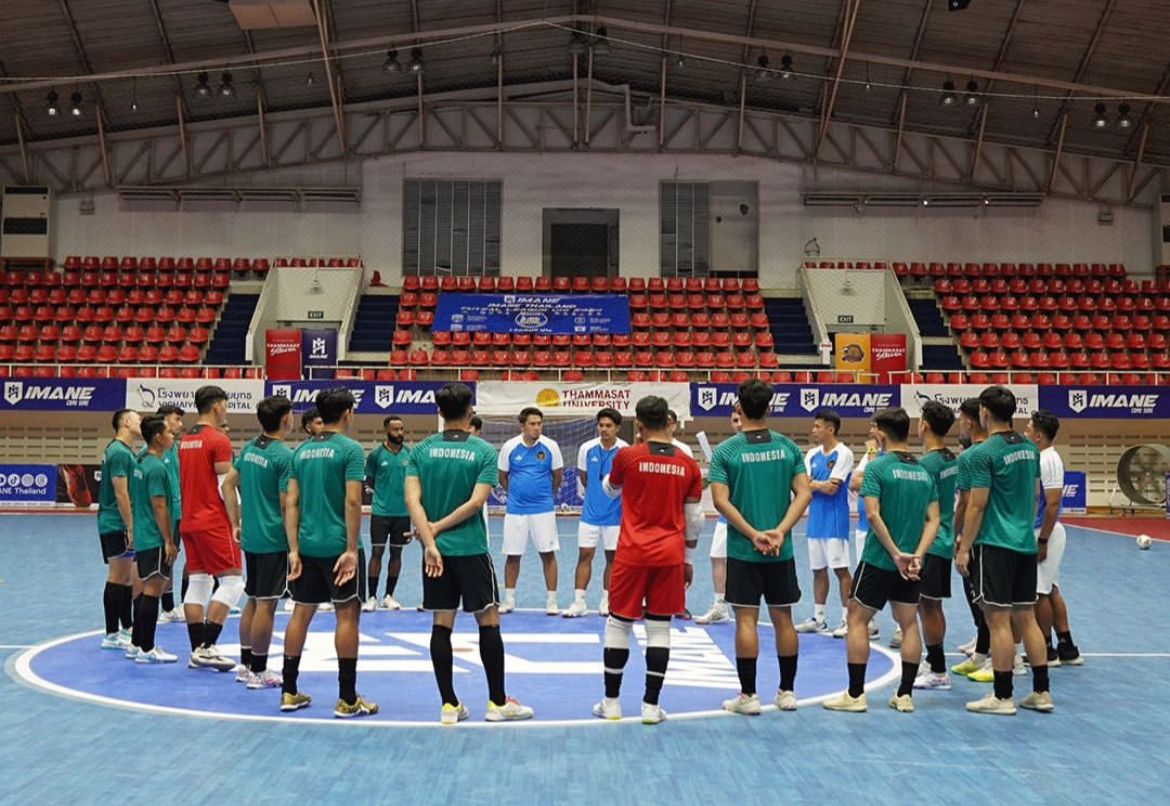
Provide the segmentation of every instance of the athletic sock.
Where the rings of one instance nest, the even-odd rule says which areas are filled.
[[[187,627],[192,653],[203,644],[204,626],[203,622],[187,622]]]
[[[135,628],[138,632],[139,647],[144,652],[148,652],[154,649],[160,601],[158,597],[143,595],[139,604]]]
[[[585,602],[586,594],[586,589],[575,589],[574,593],[575,597],[574,602],[583,604]]]
[[[1042,665],[1033,666],[1032,670],[1033,674],[1033,692],[1040,693],[1048,692],[1050,688],[1049,681],[1049,669],[1046,663]]]
[[[847,623],[848,619],[848,607],[843,605],[842,610],[842,623]]]
[[[755,695],[757,692],[756,686],[757,668],[757,658],[753,657],[740,657],[736,656],[736,663],[737,672],[740,684],[740,689],[742,694],[749,696]]]
[[[138,629],[138,624],[143,597],[141,593],[132,598],[132,645],[136,646],[140,646],[141,636]]]
[[[989,654],[990,650],[990,632],[985,620],[978,625],[978,631],[974,653],[985,656]]]
[[[1002,671],[994,670],[994,693],[997,698],[1003,700],[1011,699],[1013,695],[1013,674],[1011,670],[1000,672]]]
[[[259,675],[262,674],[267,670],[268,656],[267,654],[259,655],[261,654],[251,653],[250,670],[253,674]]]
[[[367,585],[368,597],[377,599],[378,576],[368,575],[367,578]]]
[[[282,675],[283,680],[282,687],[282,693],[287,694],[296,694],[298,690],[297,686],[301,656],[295,656],[284,655]]]
[[[858,698],[864,693],[864,685],[867,663],[847,663],[849,683],[848,691],[849,697]]]
[[[927,645],[927,660],[932,672],[936,674],[946,674],[946,664],[943,643],[933,645]]]
[[[121,597],[121,585],[107,581],[103,593],[103,606],[106,634],[113,634],[119,631],[119,613]]]
[[[356,674],[357,658],[338,658],[338,664],[339,698],[348,705],[354,705],[357,699],[356,688]]]
[[[624,649],[605,647],[603,653],[605,696],[609,699],[617,699],[620,695],[624,669],[629,657],[629,649]]]
[[[798,662],[798,655],[794,655],[788,656],[778,656],[780,671],[780,678],[779,691],[793,691]]]
[[[240,664],[250,669],[252,657],[251,647],[241,645],[240,652]]]
[[[914,682],[918,674],[919,664],[915,662],[910,662],[902,661],[902,673],[901,682],[897,692],[897,696],[912,695]]]
[[[164,592],[161,598],[161,607],[164,612],[169,612],[173,610],[175,606],[175,603],[173,590],[169,590]]]
[[[515,588],[505,588],[505,603],[515,605]]]
[[[644,702],[653,705],[658,704],[668,664],[670,651],[668,647],[649,646],[646,651],[646,676]]]
[[[203,635],[202,646],[209,647],[215,645],[220,635],[223,628],[223,624],[217,624],[213,622],[205,621],[203,627]]]
[[[435,677],[443,703],[455,706],[459,704],[453,685],[453,651],[451,643],[451,628],[435,624],[432,628],[430,643],[430,651]]]
[[[725,593],[714,593],[714,602],[716,605],[725,604]]]
[[[393,596],[398,579],[398,575],[391,575],[387,577],[386,594],[390,596]]]
[[[825,621],[826,613],[826,604],[814,604],[814,616],[816,621],[822,623]]]
[[[480,646],[480,655],[488,685],[490,702],[500,706],[505,704],[507,697],[505,689],[505,653],[499,625],[490,627],[484,626],[479,626]]]
[[[119,617],[122,628],[127,630],[131,629],[133,621],[133,590],[131,585],[122,585],[120,593],[119,606]]]
[[[1056,634],[1057,638],[1059,644],[1073,645],[1073,640],[1070,631],[1060,632],[1059,630]]]

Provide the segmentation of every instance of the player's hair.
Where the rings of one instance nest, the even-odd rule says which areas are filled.
[[[636,419],[646,428],[652,430],[662,430],[667,427],[669,409],[666,400],[662,397],[650,395],[640,399],[636,405],[635,412]]]
[[[301,427],[303,431],[308,432],[309,424],[322,416],[316,406],[314,406],[305,411],[302,415],[301,420]]]
[[[534,416],[539,416],[543,422],[543,413],[538,407],[525,407],[520,412],[518,416],[518,422],[521,424],[525,424],[529,417]]]
[[[397,415],[389,415],[384,418],[382,425],[383,429],[386,429],[390,423],[396,421],[403,422],[402,417]]]
[[[441,388],[436,395],[436,403],[444,420],[453,421],[460,421],[468,415],[472,402],[472,391],[467,385],[460,383],[449,383]]]
[[[910,419],[906,411],[900,407],[891,407],[877,411],[873,416],[872,420],[876,428],[884,433],[896,442],[905,442],[908,438],[910,426]]]
[[[141,424],[141,431],[144,442],[148,447],[152,445],[156,437],[167,429],[164,416],[157,414],[151,414],[144,417]]]
[[[921,408],[921,417],[927,424],[933,434],[939,437],[945,437],[955,422],[955,414],[947,405],[935,400],[924,402]]]
[[[477,416],[472,416],[469,421],[469,425],[473,428],[481,432],[483,428],[483,421],[481,417]]]
[[[978,424],[980,417],[980,400],[977,398],[970,398],[963,401],[959,407],[959,413],[973,420]]]
[[[279,429],[284,418],[292,409],[292,402],[285,395],[274,395],[261,400],[257,407],[257,418],[264,433],[272,433]]]
[[[215,405],[222,401],[227,402],[229,398],[226,392],[220,387],[212,385],[201,386],[195,393],[194,398],[195,405],[197,410],[200,415],[204,415],[210,412]]]
[[[115,433],[120,430],[124,417],[132,411],[132,409],[119,409],[113,415],[111,421],[112,427]]]
[[[596,419],[599,423],[602,418],[610,419],[613,422],[615,426],[620,426],[622,422],[622,415],[616,409],[610,408],[605,408],[597,412]]]
[[[185,413],[181,407],[173,404],[162,404],[158,409],[156,413],[164,417],[176,414],[182,417]]]
[[[351,391],[344,387],[336,387],[321,391],[317,397],[316,404],[324,424],[331,425],[340,422],[346,412],[352,410],[355,405],[355,399]]]
[[[1010,423],[1016,411],[1016,399],[1014,394],[1004,386],[997,385],[988,387],[979,395],[979,404],[986,409],[997,422]]]
[[[1050,442],[1054,441],[1060,428],[1061,423],[1058,417],[1049,411],[1044,410],[1040,410],[1033,413],[1031,417],[1031,423],[1034,429],[1042,431]]]
[[[760,420],[765,418],[770,407],[774,391],[771,386],[758,379],[751,379],[742,383],[738,390],[738,400],[745,417],[751,420]]]
[[[668,423],[678,423],[678,418],[677,413],[672,409],[668,408],[667,413],[667,417]]]
[[[838,413],[830,409],[821,409],[815,413],[814,419],[833,427],[834,436],[838,434],[841,426],[841,419]]]

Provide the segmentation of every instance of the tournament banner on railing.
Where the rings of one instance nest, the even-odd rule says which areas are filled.
[[[908,365],[907,339],[905,334],[899,333],[875,333],[870,336],[871,369],[876,375],[875,383],[886,384],[891,383],[891,373],[906,372]]]
[[[57,493],[57,479],[58,471],[56,465],[10,465],[0,465],[0,504],[43,505],[52,505],[56,503]]]
[[[871,372],[871,336],[867,333],[839,333],[834,334],[835,346],[835,367],[837,371],[858,373],[864,376]]]
[[[477,386],[477,413],[485,415],[516,415],[523,407],[534,406],[541,409],[546,416],[562,415],[593,416],[602,408],[613,408],[624,416],[633,416],[637,401],[648,395],[662,396],[683,422],[691,418],[690,385],[685,383],[559,383],[482,381]]]
[[[125,394],[125,382],[121,380],[101,379],[22,379],[4,381],[0,410],[57,411],[77,411],[112,412],[122,408]]]
[[[219,380],[139,378],[128,378],[124,383],[124,407],[141,412],[151,412],[166,404],[176,405],[189,413],[195,412],[195,392],[203,386],[212,385],[220,387],[228,394],[229,412],[255,414],[256,407],[264,395],[264,382],[257,379],[225,379]]]
[[[290,380],[302,378],[302,339],[300,331],[296,329],[267,329],[266,334],[266,377],[278,380]]]
[[[326,329],[301,329],[301,355],[304,368],[304,377],[319,379],[334,379],[334,367],[337,362],[337,342],[338,332],[334,327]]]
[[[913,419],[920,416],[922,404],[933,399],[943,403],[957,412],[962,402],[967,399],[976,398],[987,386],[975,384],[910,384],[901,386],[902,405]],[[1016,417],[1028,417],[1042,406],[1038,402],[1038,390],[1042,388],[1035,385],[1013,384],[1004,384],[1016,395],[1017,404]]]
[[[1062,512],[1070,514],[1085,514],[1087,510],[1087,476],[1085,472],[1079,471],[1066,471],[1064,477],[1064,485],[1062,495]]]
[[[439,296],[432,330],[440,331],[570,335],[585,334],[628,334],[632,330],[628,297],[620,295],[500,295],[444,293]]]
[[[844,418],[864,418],[883,408],[901,405],[901,394],[898,386],[854,385],[825,385],[819,386],[775,385],[770,414],[773,417],[810,417],[822,409],[832,409]],[[692,384],[691,412],[696,416],[730,416],[738,399],[738,384]]]
[[[1123,386],[1102,387],[1040,387],[1038,407],[1063,418],[1109,419],[1154,418],[1170,418],[1170,389],[1151,387]]]
[[[448,381],[376,382],[346,379],[336,380],[281,382],[268,382],[265,387],[266,395],[284,395],[292,401],[295,410],[302,411],[312,406],[321,390],[342,387],[349,388],[356,400],[355,414],[418,414],[437,415],[436,394]],[[476,384],[466,383],[471,389],[475,400]]]

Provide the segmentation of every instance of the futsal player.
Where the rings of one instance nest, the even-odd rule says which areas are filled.
[[[156,643],[156,630],[159,618],[160,598],[171,577],[178,550],[173,531],[175,519],[170,509],[174,496],[171,475],[162,460],[174,443],[173,433],[164,416],[155,414],[145,417],[141,423],[141,433],[148,450],[136,460],[133,472],[133,490],[131,496],[134,514],[136,564],[144,588],[134,627],[134,644],[139,648],[133,660],[140,664],[175,663],[178,656],[167,652]]]
[[[806,527],[810,567],[813,573],[814,601],[814,616],[795,626],[798,633],[829,633],[826,614],[827,601],[830,589],[828,569],[832,569],[837,578],[842,608],[841,624],[831,632],[836,639],[845,637],[851,583],[849,541],[850,522],[848,486],[854,463],[853,452],[837,438],[841,422],[839,415],[831,410],[821,410],[815,416],[811,433],[812,446],[805,458],[812,498],[808,511],[809,518]]]
[[[774,630],[781,679],[774,701],[778,709],[788,711],[796,709],[794,687],[798,657],[798,636],[793,624],[791,609],[802,598],[795,570],[791,532],[808,507],[811,497],[805,463],[799,447],[790,439],[768,428],[767,417],[773,394],[772,387],[757,379],[740,385],[736,410],[741,419],[741,432],[722,443],[714,452],[709,475],[714,505],[727,520],[727,600],[736,612],[736,663],[740,684],[740,695],[723,703],[725,710],[746,715],[759,715],[761,707],[755,684],[759,649],[758,624],[761,597],[767,605]]]
[[[1035,618],[1037,579],[1037,543],[1033,528],[1039,485],[1039,449],[1030,440],[1012,430],[1011,422],[1016,409],[1016,397],[1004,386],[990,386],[979,395],[981,421],[989,436],[983,446],[975,453],[970,472],[971,489],[965,516],[963,541],[956,553],[956,564],[960,572],[974,581],[977,603],[981,606],[991,637],[991,655],[994,671],[994,691],[983,698],[967,704],[969,712],[1014,716],[1017,710],[1013,695],[1013,622],[1023,641],[1032,669],[1034,691],[1021,701],[1021,707],[1046,712],[1054,709],[1044,642]]]
[[[964,449],[959,457],[956,487],[958,494],[954,517],[954,530],[956,555],[963,539],[963,531],[970,491],[970,471],[976,452],[986,440],[987,435],[980,421],[979,402],[976,398],[966,399],[960,406],[958,418],[959,428],[959,440]],[[973,579],[961,574],[964,590],[977,635],[967,643],[959,646],[960,651],[968,655],[967,659],[951,668],[952,673],[964,676],[981,673],[985,669],[995,678],[990,666],[990,637],[982,611],[976,601],[976,592]]]
[[[679,426],[677,414],[672,410],[668,409],[668,427],[671,438],[671,443],[689,458],[694,459],[694,454],[692,448],[684,442],[675,436]]]
[[[181,490],[178,445],[184,431],[184,412],[181,407],[171,404],[164,404],[158,408],[157,414],[162,416],[173,438],[171,448],[164,453],[162,460],[170,476],[172,497],[169,510],[173,521],[171,534],[175,541],[176,547],[180,548]],[[173,589],[174,579],[172,574],[167,579],[161,601],[162,611],[159,618],[160,623],[181,622],[185,620],[182,608],[176,606]],[[184,567],[180,592],[180,602],[188,584],[188,573]],[[144,446],[144,453],[150,447]]]
[[[937,535],[922,561],[919,609],[928,669],[921,671],[914,683],[916,689],[950,690],[951,686],[944,653],[946,620],[942,602],[951,596],[952,563],[954,554],[954,510],[959,458],[946,446],[946,437],[954,423],[955,415],[949,407],[932,399],[922,405],[919,433],[925,451],[920,464],[932,477],[937,487],[940,523]]]
[[[390,555],[385,595],[381,606],[387,610],[399,610],[403,607],[393,596],[400,573],[402,550],[411,540],[411,522],[405,503],[404,484],[406,468],[410,461],[411,448],[405,445],[405,424],[400,416],[391,415],[383,419],[384,441],[372,450],[366,461],[365,468],[367,483],[373,491],[370,528],[371,554],[368,570],[368,596],[362,609],[368,612],[373,611],[377,604],[377,593],[383,555],[388,546]]]
[[[601,616],[609,616],[609,590],[612,564],[618,543],[622,513],[621,498],[611,499],[604,491],[602,481],[610,472],[614,458],[620,449],[629,445],[617,436],[622,420],[621,413],[611,408],[604,408],[596,416],[598,436],[582,444],[578,450],[578,474],[585,491],[583,508],[578,529],[579,556],[575,576],[575,597],[573,603],[564,613],[564,617],[578,617],[587,614],[586,591],[592,574],[592,564],[598,544],[602,545],[605,557],[603,592],[598,611]]]
[[[303,412],[301,419],[301,430],[309,438],[316,436],[324,430],[324,425],[319,409],[315,406]]]
[[[464,384],[447,384],[436,395],[436,401],[445,429],[414,445],[406,472],[405,495],[410,516],[424,549],[423,606],[434,614],[429,650],[442,703],[440,723],[450,726],[468,718],[470,713],[454,691],[452,634],[457,608],[474,614],[479,627],[479,651],[490,693],[485,719],[492,722],[530,719],[534,711],[506,694],[504,647],[500,632],[496,578],[488,544],[486,525],[481,513],[498,479],[497,456],[491,444],[471,434],[468,421],[472,410],[472,392]]]
[[[505,557],[505,599],[499,609],[500,614],[511,612],[515,607],[515,590],[520,572],[521,558],[529,541],[533,543],[542,561],[547,592],[546,615],[558,616],[557,589],[559,540],[555,512],[555,495],[563,480],[563,460],[559,446],[554,440],[542,434],[543,414],[537,407],[526,407],[519,414],[521,433],[504,443],[499,453],[499,481],[508,495],[504,525],[503,550]]]
[[[703,521],[700,499],[702,490],[701,472],[696,462],[672,444],[665,398],[647,395],[635,406],[636,426],[643,442],[617,452],[609,476],[602,482],[609,496],[622,498],[622,523],[611,575],[610,612],[606,625],[603,652],[605,697],[592,708],[595,717],[616,720],[621,718],[620,690],[635,621],[644,617],[647,647],[645,690],[640,711],[643,724],[658,724],[668,716],[659,703],[670,655],[670,619],[685,608],[686,587],[693,574],[693,556]]]
[[[236,664],[219,651],[216,644],[228,615],[243,594],[242,558],[237,538],[238,500],[235,494],[225,495],[222,482],[235,475],[232,444],[221,429],[227,424],[228,394],[219,386],[207,385],[196,390],[194,400],[199,420],[181,439],[179,452],[183,510],[181,525],[190,585],[183,601],[191,649],[188,667],[198,669],[207,668],[223,671],[232,670]],[[214,580],[220,584],[213,592]]]
[[[1036,607],[1037,620],[1045,642],[1049,666],[1082,665],[1085,660],[1073,642],[1069,626],[1067,606],[1060,590],[1060,569],[1066,545],[1066,531],[1060,520],[1064,483],[1064,463],[1053,444],[1060,427],[1060,420],[1050,412],[1036,411],[1025,428],[1025,435],[1040,449],[1041,488],[1035,525],[1037,532],[1038,558],[1038,601]],[[1051,636],[1054,626],[1058,637],[1057,647],[1053,649]]]
[[[913,712],[912,692],[920,663],[922,647],[917,618],[920,595],[920,576],[925,556],[937,534],[940,523],[937,486],[933,477],[912,452],[908,443],[910,419],[903,408],[889,408],[876,412],[872,420],[884,455],[869,463],[861,492],[867,507],[869,526],[865,549],[856,570],[851,594],[847,640],[848,691],[823,703],[826,710],[866,712],[865,676],[870,650],[866,627],[876,613],[890,603],[895,619],[904,633],[901,649],[901,683],[888,705],[899,712]]]
[[[241,663],[247,666],[243,682],[252,690],[279,687],[282,681],[280,675],[267,668],[276,603],[287,590],[288,546],[284,523],[284,515],[292,464],[292,451],[284,442],[295,427],[291,401],[285,395],[264,398],[257,406],[257,418],[263,433],[245,445],[235,463],[241,500],[241,541],[246,567],[245,594],[249,597],[240,619]]]
[[[695,619],[698,624],[724,623],[732,620],[730,609],[725,600],[727,567],[727,540],[728,526],[726,517],[719,513],[714,529],[710,551],[710,559],[712,575],[713,602],[709,611]],[[733,411],[730,420],[733,435],[741,432],[741,419],[738,411]]]
[[[299,446],[294,453],[285,506],[285,527],[288,544],[289,580],[296,605],[285,633],[281,711],[293,711],[309,706],[312,698],[298,690],[299,665],[307,633],[319,603],[332,602],[336,613],[334,643],[338,664],[339,697],[333,712],[335,718],[354,718],[378,713],[378,706],[362,698],[356,690],[360,608],[358,547],[361,527],[365,453],[360,444],[346,436],[352,424],[355,398],[347,388],[324,389],[315,401],[325,428]]]
[[[138,413],[126,408],[114,413],[111,423],[115,436],[105,448],[102,459],[97,522],[102,555],[108,567],[103,599],[105,635],[101,643],[101,649],[128,651],[133,647],[131,633],[133,608],[134,552],[133,516],[130,487],[136,460],[132,447],[134,441],[141,436],[141,419]]]

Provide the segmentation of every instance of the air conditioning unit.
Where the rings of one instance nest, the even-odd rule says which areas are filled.
[[[46,186],[5,186],[0,203],[0,257],[8,259],[30,258],[35,259],[45,259],[51,257],[50,244],[51,190]]]
[[[255,30],[281,28],[307,27],[316,25],[316,20],[310,0],[230,0],[228,5],[242,30]]]

